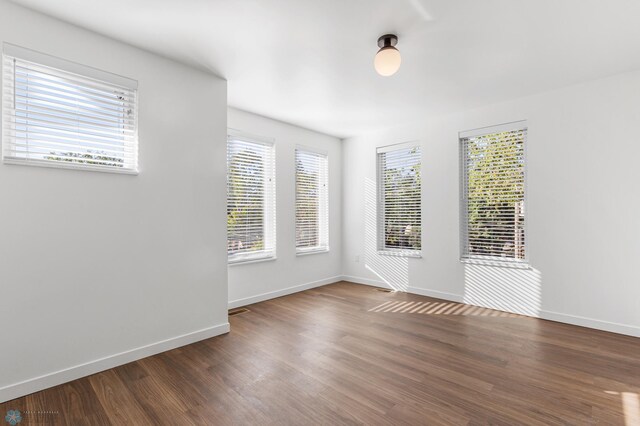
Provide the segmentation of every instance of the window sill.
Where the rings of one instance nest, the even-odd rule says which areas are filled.
[[[421,251],[417,251],[389,250],[378,250],[377,253],[379,255],[396,257],[411,258],[422,258]]]
[[[139,171],[136,169],[125,168],[105,167],[77,164],[69,162],[58,162],[42,160],[30,159],[29,160],[12,157],[3,157],[3,163],[9,165],[31,166],[49,168],[86,171],[130,175],[138,175]]]
[[[316,254],[329,253],[329,248],[321,248],[323,249],[318,249],[302,251],[298,251],[296,252],[296,256],[304,256]]]
[[[275,256],[273,256],[269,255],[271,256],[259,257],[253,257],[244,259],[240,259],[228,260],[228,265],[229,267],[249,264],[256,263],[260,263],[265,262],[274,261],[278,258]]]
[[[513,262],[503,261],[484,259],[470,259],[464,258],[459,261],[464,264],[483,266],[504,268],[519,269],[527,270],[532,268],[531,267],[528,262]]]

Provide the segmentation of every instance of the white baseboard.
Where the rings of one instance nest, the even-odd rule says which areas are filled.
[[[636,337],[640,337],[640,327],[594,319],[585,317],[566,314],[542,310],[537,317],[543,319],[610,332]],[[463,296],[451,293],[413,287],[408,287],[405,292],[461,303],[463,303]],[[355,283],[386,288],[392,287],[382,281],[368,278],[351,276],[342,276],[343,280]]]
[[[435,290],[418,288],[414,287],[408,287],[408,292],[411,293],[439,299],[461,303],[463,303],[463,296],[452,293],[444,292]]]
[[[219,325],[200,330],[154,343],[78,365],[13,384],[0,388],[0,403],[4,402],[90,375],[153,355],[193,343],[230,332],[230,323],[224,323]]]
[[[284,296],[313,288],[338,282],[342,280],[342,275],[328,278],[295,286],[294,286],[279,290],[245,298],[229,301],[228,305],[229,309],[235,308],[248,305],[275,298]]]
[[[445,292],[435,290],[425,289],[414,287],[408,287],[404,290],[408,293],[420,295],[440,299],[462,303],[463,299],[461,295]],[[361,277],[351,276],[346,275],[342,276],[342,280],[354,283],[397,290],[383,281]]]
[[[361,284],[366,285],[383,288],[393,289],[392,287],[383,281],[379,280],[353,276],[343,275],[341,278],[342,281],[346,281],[357,284]]]
[[[540,318],[548,320],[570,324],[604,331],[627,335],[635,337],[640,337],[640,327],[589,318],[585,317],[559,313],[555,312],[542,310],[540,313]]]

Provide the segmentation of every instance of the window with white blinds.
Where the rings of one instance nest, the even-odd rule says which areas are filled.
[[[227,201],[228,255],[230,263],[269,258],[275,257],[275,246],[276,242],[275,227],[275,158],[274,147],[272,143],[236,135],[229,135],[227,150]]]
[[[378,193],[378,248],[383,252],[412,255],[420,255],[421,242],[421,150],[418,143],[407,143],[378,148],[377,153]]]
[[[298,254],[309,253],[329,250],[328,231],[329,222],[328,215],[328,159],[327,154],[304,148],[297,148],[295,153],[296,169],[296,250]]]
[[[137,82],[123,77],[5,43],[3,49],[3,161],[7,163],[130,173],[137,173],[138,167],[137,138]]]
[[[505,125],[460,133],[461,177],[461,260],[466,261],[479,261],[485,263],[508,264],[527,264],[527,255],[525,233],[525,146],[527,134],[527,122],[518,122]]]

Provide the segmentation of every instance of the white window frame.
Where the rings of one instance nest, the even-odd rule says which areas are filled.
[[[420,141],[412,141],[379,147],[376,150],[376,161],[377,201],[377,253],[381,255],[386,255],[402,257],[422,258],[422,226],[423,222],[422,217],[422,208],[423,204],[422,189],[422,174],[420,184],[420,241],[421,249],[402,249],[387,247],[385,245],[385,213],[384,198],[385,200],[384,188],[383,171],[381,166],[380,155],[392,151],[418,148],[419,152],[420,164],[423,165],[422,148]]]
[[[298,205],[298,194],[296,189],[296,216],[295,237],[296,255],[300,256],[305,255],[321,253],[325,253],[330,251],[329,240],[329,161],[328,151],[312,147],[297,145],[295,151],[295,178],[296,188],[298,179],[297,170],[298,152],[301,152],[318,156],[322,158],[324,170],[320,170],[319,185],[325,189],[319,189],[319,198],[318,202],[319,206],[318,228],[319,242],[318,246],[308,247],[298,247],[297,235],[298,235],[297,209]]]
[[[250,134],[233,129],[228,129],[227,136],[227,151],[230,140],[236,140],[265,146],[270,152],[271,161],[265,164],[265,203],[263,207],[264,244],[265,249],[258,251],[230,254],[228,252],[228,265],[238,265],[263,261],[275,260],[277,258],[276,245],[276,151],[275,142],[273,139]],[[227,170],[227,180],[229,176],[229,170]]]
[[[137,92],[138,84],[135,80],[28,49],[8,43],[3,43],[3,91],[2,112],[3,122],[2,153],[3,163],[8,164],[95,171],[102,172],[137,175],[139,171],[138,166],[138,99]],[[126,119],[134,123],[127,130],[129,134],[123,141],[123,149],[127,151],[122,167],[116,167],[103,164],[90,164],[72,161],[63,161],[48,159],[30,158],[28,154],[24,157],[15,154],[14,148],[16,141],[16,131],[12,124],[16,115],[15,96],[15,67],[16,61],[31,64],[36,67],[50,70],[55,75],[60,74],[77,76],[77,80],[86,83],[79,83],[78,87],[83,88],[82,84],[96,85],[125,93],[133,98],[127,102],[132,110],[132,115]],[[75,135],[69,130],[71,141],[74,137],[76,142],[69,142],[57,136],[57,142],[83,144],[87,142],[77,142],[82,134]],[[13,74],[8,68],[9,63],[13,64]],[[75,147],[79,152],[83,149]]]
[[[459,176],[460,182],[460,262],[469,264],[524,269],[530,268],[530,261],[528,227],[529,218],[528,211],[528,192],[527,188],[528,176],[528,161],[527,154],[529,125],[527,119],[503,124],[490,126],[459,132],[458,139],[460,166]],[[467,182],[466,152],[462,139],[484,136],[496,133],[524,130],[523,151],[524,164],[523,169],[523,175],[524,203],[523,207],[524,223],[523,227],[524,245],[524,258],[519,260],[492,256],[469,255],[465,252],[468,245],[468,224],[466,220],[468,207],[466,181]]]

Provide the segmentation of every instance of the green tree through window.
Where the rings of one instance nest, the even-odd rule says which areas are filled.
[[[421,249],[421,153],[420,146],[404,146],[396,149],[384,147],[382,152],[378,152],[379,193],[381,200],[380,212],[381,230],[382,234],[381,249],[400,250],[411,250],[416,251]]]
[[[527,129],[506,131],[461,139],[464,152],[463,165],[465,175],[463,180],[464,188],[466,224],[466,243],[464,248],[463,257],[481,257],[521,260],[525,259],[524,207],[525,195],[524,179],[525,173],[524,144]]]
[[[265,144],[238,139],[230,139],[228,143],[227,164],[228,169],[227,178],[227,228],[228,234],[227,243],[230,259],[234,256],[240,260],[238,255],[268,255],[273,249],[273,205],[274,189],[272,159],[272,151],[273,147]]]

